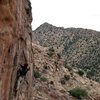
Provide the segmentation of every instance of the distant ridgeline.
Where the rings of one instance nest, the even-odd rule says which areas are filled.
[[[88,78],[90,78],[96,81],[100,82],[100,32],[94,31],[94,30],[78,28],[68,28],[58,27],[51,25],[47,23],[45,23],[41,25],[34,31],[33,32],[33,41],[34,41],[42,46],[47,47],[54,47],[56,51],[60,53],[62,57],[65,61],[65,65],[68,66],[72,67],[79,68],[83,69],[86,73]]]

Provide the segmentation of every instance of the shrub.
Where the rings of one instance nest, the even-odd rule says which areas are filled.
[[[75,73],[71,72],[70,73],[70,74],[73,78],[73,74]]]
[[[44,82],[48,81],[46,77],[43,76],[39,79]]]
[[[60,81],[62,85],[66,84],[65,78],[64,80],[63,77]]]
[[[72,67],[68,66],[66,68],[70,71],[72,71]]]
[[[61,54],[57,53],[58,58],[61,59]]]
[[[43,73],[47,74],[47,70],[50,68],[46,65],[44,65],[43,68],[42,73]]]
[[[53,85],[55,83],[52,81],[48,82]]]
[[[54,52],[54,48],[52,47],[50,47],[47,54],[51,57],[53,56]]]
[[[78,70],[78,74],[81,76],[85,75],[84,74],[84,71],[82,70]]]
[[[54,52],[55,51],[53,47],[50,47],[49,50],[50,52]]]
[[[54,63],[56,67],[58,64],[58,62],[56,61]]]
[[[33,74],[35,78],[40,78],[41,76],[41,75],[38,71],[34,71]]]
[[[64,78],[67,82],[70,78],[70,76],[68,75],[64,75]]]
[[[48,66],[46,65],[44,65],[44,69],[48,70],[46,69],[48,69]]]
[[[43,68],[42,73],[47,74],[47,70],[45,68],[44,70]]]
[[[60,81],[62,85],[66,84],[66,80],[67,82],[70,78],[70,76],[68,75],[64,75],[63,79],[62,77]]]
[[[81,99],[83,97],[87,97],[88,95],[87,91],[84,89],[82,89],[78,87],[75,88],[69,91],[70,94],[75,97],[79,99]]]
[[[90,70],[88,71],[86,76],[89,78],[91,78],[91,76],[96,76],[94,75],[95,71],[91,70]]]
[[[65,60],[64,65],[64,67],[68,69],[70,71],[72,71],[72,67],[68,66]]]

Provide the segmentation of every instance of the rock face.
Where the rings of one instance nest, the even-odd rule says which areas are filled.
[[[100,99],[100,84],[97,83],[88,79],[84,76],[82,77],[77,74],[74,70],[69,71],[68,68],[64,67],[63,61],[57,53],[52,49],[45,48],[36,44],[32,43],[32,36],[31,23],[32,19],[31,12],[31,6],[29,0],[0,0],[0,100],[76,100],[76,98],[72,97],[69,93],[68,91],[73,88],[78,86],[83,88],[87,90],[89,94],[86,100],[95,100]],[[29,70],[26,75],[26,77],[19,76],[19,70],[24,64],[28,64]]]
[[[100,72],[99,74],[100,68],[100,32],[95,31],[93,30],[78,28],[69,28],[57,27],[47,23],[45,23],[39,26],[33,33],[34,43],[36,40],[36,43],[41,45],[42,46],[46,47],[50,47],[50,46],[55,48],[57,52],[61,54],[61,55],[64,59],[66,61],[66,65],[68,66],[77,67],[75,68],[80,68],[84,69],[87,73],[87,77],[88,77],[99,82],[100,82]]]
[[[31,69],[32,71],[31,54],[31,23],[32,19],[31,12],[31,8],[30,1],[28,0],[0,0],[0,100],[12,100],[15,98],[18,100],[22,100],[20,99],[27,100],[31,100],[31,92],[32,76]],[[28,63],[28,65],[30,68],[30,70],[27,76],[28,85],[23,85],[21,90],[18,90],[18,92],[14,98],[14,96],[15,90],[14,92],[14,87],[16,83],[15,82],[16,80],[17,70],[19,66],[19,64],[25,64],[23,63]]]

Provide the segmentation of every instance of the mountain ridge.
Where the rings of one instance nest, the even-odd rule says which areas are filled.
[[[81,29],[93,31],[98,32],[100,32],[100,31],[98,31],[94,29],[88,28],[76,27],[66,27],[68,28],[61,26],[57,26],[47,22],[45,22],[39,26],[34,30],[33,31],[33,32],[37,30],[41,27],[49,26],[62,29]]]
[[[54,47],[57,52],[61,54],[62,58],[66,61],[67,66],[69,66],[81,68],[87,71],[88,75],[87,75],[88,77],[94,79],[92,80],[100,81],[99,73],[98,70],[100,70],[100,37],[100,32],[93,30],[89,29],[75,28],[67,28],[52,26],[51,24],[45,23],[41,25],[34,31],[33,32],[33,41],[34,41],[42,46],[47,47]]]

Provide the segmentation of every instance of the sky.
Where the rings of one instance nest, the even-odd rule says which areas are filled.
[[[34,30],[38,27],[45,22],[47,22],[53,25],[60,27],[64,27],[66,28],[71,27],[92,29],[95,30],[100,31],[100,0],[30,0],[32,4],[32,13],[33,17],[32,28]]]

